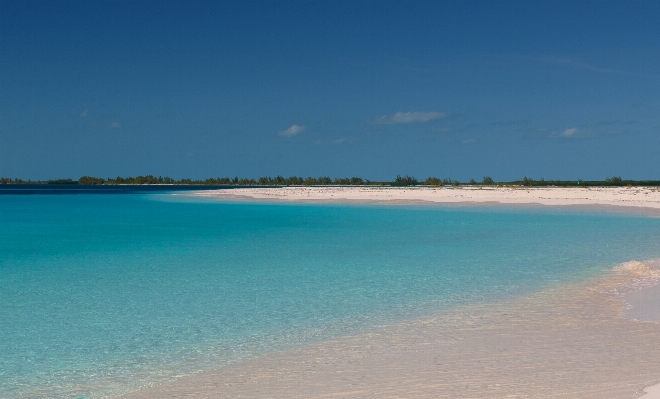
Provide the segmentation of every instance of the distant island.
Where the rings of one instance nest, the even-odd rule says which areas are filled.
[[[70,178],[40,181],[36,180],[0,177],[0,185],[17,184],[28,184],[39,185],[43,184],[60,185],[184,185],[261,186],[422,186],[440,187],[445,186],[512,186],[545,187],[552,186],[559,187],[644,186],[660,186],[660,180],[625,180],[618,176],[609,177],[604,180],[546,180],[542,178],[536,180],[526,177],[512,181],[495,181],[489,176],[485,176],[479,182],[472,179],[466,182],[447,178],[430,177],[422,181],[410,176],[398,176],[392,181],[372,181],[358,177],[344,178],[331,178],[327,176],[305,178],[296,176],[286,177],[281,176],[253,178],[221,177],[198,180],[188,178],[176,180],[170,177],[147,175],[144,176],[107,178],[83,176],[76,180]]]

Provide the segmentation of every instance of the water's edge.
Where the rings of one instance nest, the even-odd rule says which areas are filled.
[[[0,289],[0,319],[7,321],[0,329],[4,382],[0,383],[1,396],[24,398],[75,396],[94,398],[108,397],[192,375],[202,375],[222,364],[225,372],[257,358],[290,351],[301,351],[338,340],[367,335],[405,319],[406,325],[417,325],[424,317],[439,317],[468,304],[500,304],[512,298],[524,298],[602,275],[604,269],[633,256],[658,256],[660,238],[655,220],[550,210],[478,207],[442,209],[424,206],[384,207],[361,204],[289,205],[172,201],[173,194],[77,196],[2,196],[0,211]]]
[[[312,398],[333,395],[356,397],[439,397],[443,398],[533,396],[543,392],[542,397],[611,398],[640,397],[645,389],[660,381],[660,365],[655,361],[660,352],[656,344],[660,338],[660,323],[642,323],[624,318],[624,296],[660,283],[659,260],[645,262],[629,261],[599,276],[495,303],[470,304],[429,316],[371,329],[361,334],[341,337],[281,352],[268,353],[221,368],[181,378],[169,383],[119,396],[126,399],[187,398],[217,397],[230,398]]]

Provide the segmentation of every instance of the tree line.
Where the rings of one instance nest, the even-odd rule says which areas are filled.
[[[77,181],[70,178],[41,181],[27,180],[0,177],[0,184],[69,184],[92,185],[150,185],[159,184],[182,185],[221,185],[244,186],[314,186],[335,185],[348,186],[363,185],[396,186],[432,186],[436,187],[447,186],[515,186],[538,187],[550,186],[565,187],[616,186],[660,186],[660,180],[626,180],[618,176],[613,176],[601,181],[570,180],[546,180],[542,178],[536,180],[528,177],[508,182],[497,182],[489,176],[484,176],[479,182],[474,179],[464,182],[448,178],[429,177],[424,180],[419,180],[412,176],[406,176],[397,175],[393,181],[372,181],[358,177],[334,178],[327,176],[305,178],[296,176],[286,177],[281,176],[253,178],[225,177],[208,178],[203,180],[186,178],[177,180],[169,177],[146,175],[145,176],[105,178],[86,176],[82,176]]]
[[[203,180],[186,178],[177,180],[170,177],[166,177],[149,175],[144,176],[128,177],[103,178],[88,176],[82,176],[77,181],[69,178],[43,181],[27,180],[0,177],[0,184],[69,184],[92,185],[116,185],[121,184],[140,185],[161,184],[184,185],[233,185],[237,186],[300,185],[361,185],[366,184],[370,185],[386,184],[386,182],[374,182],[357,177],[345,178],[332,178],[328,176],[314,177],[309,177],[305,178],[296,176],[284,177],[279,175],[275,177],[261,177],[257,179],[252,178],[226,177],[207,178]]]
[[[585,180],[579,179],[570,181],[554,180],[546,180],[542,178],[536,180],[527,177],[511,182],[511,184],[532,187],[556,186],[559,187],[571,187],[575,186],[580,187],[613,187],[636,186],[660,186],[660,180],[633,180],[623,179],[619,176],[613,176],[601,181],[595,180]]]

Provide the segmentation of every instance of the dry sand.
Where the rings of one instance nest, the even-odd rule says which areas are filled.
[[[619,399],[632,398],[660,399],[660,324],[624,318],[628,306],[623,298],[640,289],[660,283],[660,271],[651,263],[628,262],[608,275],[582,283],[554,288],[499,303],[471,305],[430,317],[412,320],[291,350],[268,354],[127,395],[131,399],[174,398],[523,398]],[[488,203],[636,207],[654,211],[660,209],[660,191],[642,188],[570,189],[554,188],[530,189],[497,188],[487,189],[459,188],[295,188],[222,190],[195,194],[207,197],[277,201],[387,201],[391,203]]]
[[[312,187],[248,188],[200,191],[192,195],[203,197],[233,199],[247,199],[273,201],[350,202],[382,202],[390,204],[403,203],[473,204],[536,204],[554,206],[581,206],[585,207],[598,206],[616,207],[626,211],[635,212],[635,209],[644,209],[654,211],[656,215],[660,214],[660,188],[630,187],[617,187],[565,188],[549,187],[537,188],[515,187],[441,187],[437,188],[425,187],[382,187],[355,186],[351,187]]]

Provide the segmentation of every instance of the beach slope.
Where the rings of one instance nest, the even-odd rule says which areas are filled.
[[[650,211],[657,215],[660,210],[660,189],[644,187],[595,187],[583,188],[575,187],[569,188],[561,187],[487,187],[475,186],[453,187],[386,187],[364,186],[316,187],[290,187],[244,188],[201,191],[191,194],[196,196],[219,199],[308,202],[371,202],[391,204],[460,204],[464,205],[507,204],[511,205],[534,204],[549,206],[571,206],[608,208],[634,213]]]

